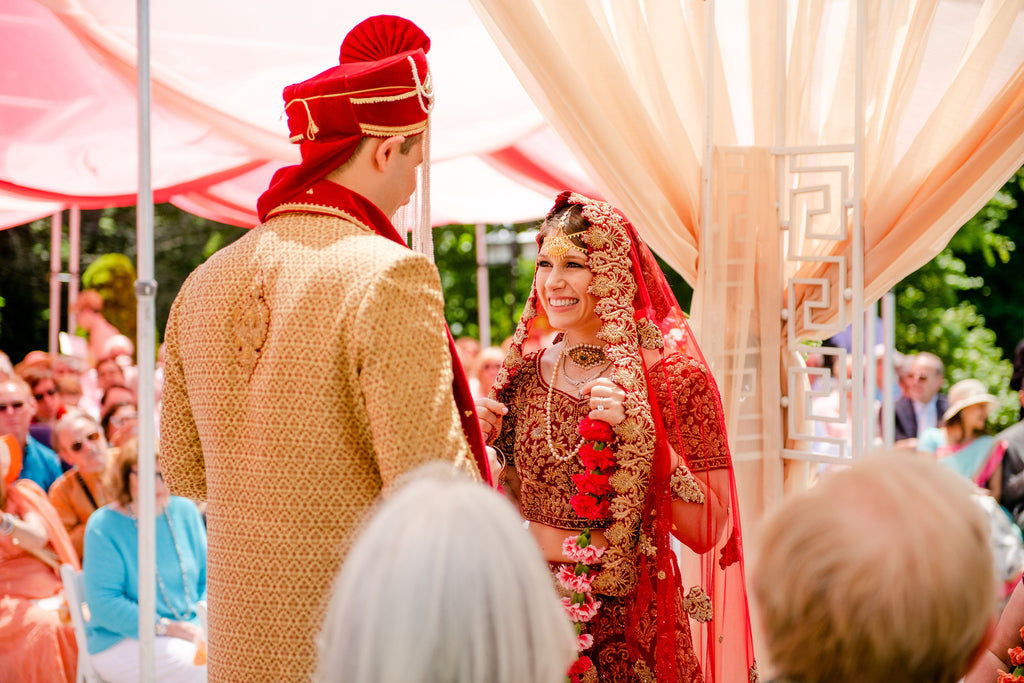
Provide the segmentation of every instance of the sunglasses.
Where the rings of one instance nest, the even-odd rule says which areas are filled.
[[[15,411],[19,411],[24,407],[25,403],[21,401],[17,401],[9,403],[0,403],[0,413],[5,412],[10,408]]]
[[[57,392],[56,388],[52,388],[42,393],[35,393],[34,397],[36,401],[41,401],[47,396],[54,396]]]
[[[86,436],[85,440],[77,441],[69,445],[70,450],[77,453],[81,451],[87,441],[94,442],[98,441],[100,437],[100,432],[94,432]]]
[[[160,481],[163,482],[164,480],[163,476],[161,472],[155,472],[155,478]],[[130,470],[133,475],[134,473],[137,477],[139,473],[137,468],[134,468]]]

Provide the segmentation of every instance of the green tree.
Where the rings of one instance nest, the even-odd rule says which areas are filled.
[[[1020,271],[1015,239],[1024,240],[1015,194],[1019,194],[1024,177],[1019,171],[990,202],[959,230],[944,250],[931,261],[896,285],[896,347],[905,352],[929,351],[941,357],[947,368],[947,385],[968,377],[980,380],[1000,399],[1003,408],[992,418],[996,428],[1003,428],[1016,420],[1020,399],[1007,388],[1012,366],[1008,358],[1021,334],[1020,324],[1013,321],[1021,319],[1022,286],[1014,276]],[[1002,340],[989,325],[990,320],[1004,331]],[[1006,223],[1011,216],[1016,216],[1017,227]]]
[[[82,285],[84,289],[96,290],[103,300],[102,316],[122,333],[132,339],[136,339],[137,317],[137,302],[134,290],[136,275],[133,261],[123,254],[117,253],[111,253],[102,255],[90,264],[82,275]]]

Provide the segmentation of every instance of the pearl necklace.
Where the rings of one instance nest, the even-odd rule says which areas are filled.
[[[177,541],[172,522],[168,514],[161,515],[166,520],[170,533],[178,561],[181,574],[186,606],[186,614],[179,614],[168,598],[164,584],[160,576],[159,570],[156,571],[157,584],[163,600],[177,621],[186,621],[192,617],[194,612],[188,607],[193,604],[189,594],[187,574],[181,551]],[[138,521],[130,503],[125,506],[138,532]]]
[[[553,369],[553,375],[546,398],[545,411],[545,432],[546,442],[553,457],[560,462],[567,462],[576,457],[584,441],[582,437],[573,449],[567,453],[561,451],[556,446],[553,436],[551,413],[552,415],[552,399],[559,374],[559,365],[564,366],[567,345],[563,343],[562,349]],[[577,383],[566,375],[567,380],[578,388],[584,384],[600,376],[612,365],[610,361],[598,374]]]

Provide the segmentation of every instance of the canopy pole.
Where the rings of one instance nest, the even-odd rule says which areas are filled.
[[[138,149],[137,248],[137,279],[135,286],[137,301],[137,340],[139,439],[138,466],[139,602],[140,682],[155,683],[154,657],[156,613],[155,604],[156,575],[155,548],[155,460],[154,379],[155,365],[154,342],[155,328],[154,301],[156,286],[153,276],[153,204],[151,175],[150,114],[151,95],[150,86],[149,0],[138,0],[137,9]]]
[[[48,347],[51,358],[55,358],[59,350],[59,341],[61,301],[62,247],[62,210],[52,214],[51,222],[50,268],[49,289],[50,298],[49,303],[50,312]]]
[[[80,237],[81,213],[79,205],[73,205],[69,212],[69,230],[70,250],[68,266],[69,270],[68,310],[67,331],[69,337],[73,337],[76,331],[77,323],[75,314],[70,311],[70,306],[78,299],[80,278]]]
[[[477,288],[479,339],[481,347],[485,348],[491,345],[490,313],[489,306],[489,275],[487,255],[486,232],[486,224],[478,223],[475,227],[475,236],[477,271]]]

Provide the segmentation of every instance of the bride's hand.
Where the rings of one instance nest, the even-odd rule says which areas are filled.
[[[625,418],[624,402],[625,398],[625,391],[611,380],[605,377],[600,377],[585,385],[580,392],[584,395],[589,397],[591,410],[588,416],[592,419],[603,421],[614,427],[621,423]]]
[[[507,414],[508,410],[503,404],[495,400],[484,397],[475,399],[475,405],[478,418],[478,422],[485,441],[489,441],[493,435],[500,433],[503,415]]]

